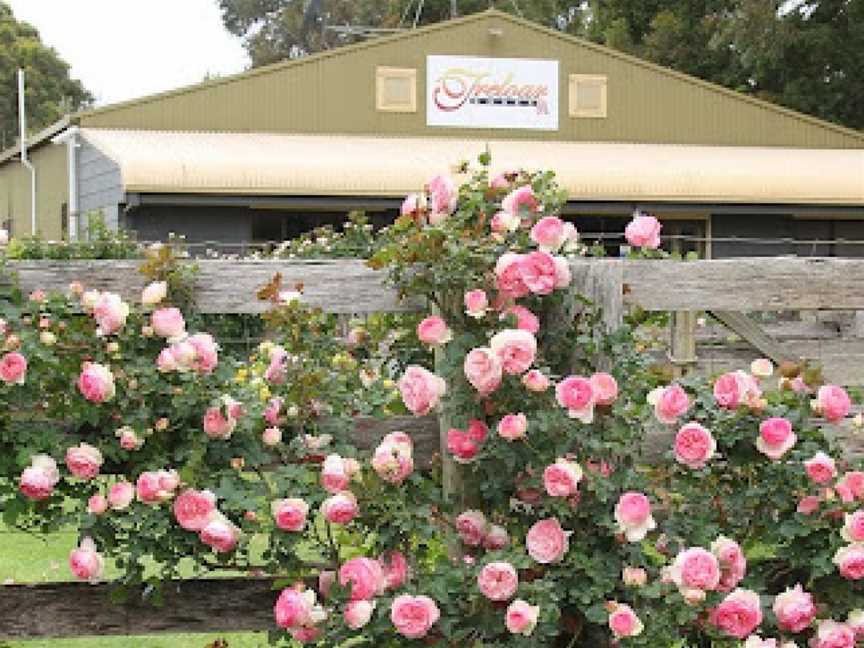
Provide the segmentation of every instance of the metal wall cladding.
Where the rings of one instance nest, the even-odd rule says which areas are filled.
[[[864,148],[864,135],[774,106],[581,40],[494,11],[485,13],[260,69],[245,74],[83,114],[80,120],[83,126],[103,128],[133,128],[167,130],[398,135],[598,141],[831,148]],[[559,131],[534,131],[436,128],[426,126],[426,56],[430,54],[553,59],[560,60]],[[375,111],[375,72],[377,65],[418,69],[418,112],[409,114]],[[568,117],[567,81],[570,74],[598,74],[608,76],[608,117],[599,119]]]
[[[49,143],[29,152],[29,156],[37,171],[37,228],[40,235],[46,240],[58,240],[62,237],[61,226],[61,206],[68,201],[67,151],[66,146],[53,145]],[[19,237],[31,235],[31,178],[29,170],[16,160],[9,160],[0,166],[0,224],[11,221],[11,235]]]

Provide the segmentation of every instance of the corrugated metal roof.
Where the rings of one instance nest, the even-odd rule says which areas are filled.
[[[573,200],[836,205],[864,205],[864,150],[761,147],[731,147],[506,140],[456,140],[449,138],[427,138],[184,132],[82,129],[83,137],[119,165],[126,192],[322,196],[400,196],[420,188],[433,174],[450,172],[462,160],[473,160],[489,146],[495,171],[518,168],[555,171],[559,182]]]

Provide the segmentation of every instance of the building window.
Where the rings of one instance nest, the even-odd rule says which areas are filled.
[[[603,75],[574,74],[569,76],[569,116],[576,118],[605,118],[607,114],[607,77]]]
[[[417,112],[417,69],[384,67],[377,67],[376,72],[376,110],[380,112],[390,112],[413,113]]]

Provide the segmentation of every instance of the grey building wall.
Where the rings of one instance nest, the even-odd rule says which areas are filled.
[[[712,252],[714,258],[791,255],[806,257],[821,256],[864,257],[864,245],[853,241],[864,241],[864,220],[840,220],[828,218],[811,219],[795,218],[791,215],[763,214],[714,214],[712,218]],[[839,243],[840,239],[846,239],[849,243]],[[780,243],[771,242],[779,239],[786,239]],[[725,238],[738,240],[721,241]],[[760,242],[754,239],[767,239]]]
[[[83,224],[86,225],[86,213],[94,211],[102,211],[107,226],[117,229],[119,224],[117,206],[125,200],[121,174],[117,164],[81,137],[80,146],[77,152],[78,172],[79,207]]]

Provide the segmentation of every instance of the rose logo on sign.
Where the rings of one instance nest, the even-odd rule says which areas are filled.
[[[434,126],[481,128],[502,128],[554,130],[558,128],[558,61],[467,57],[429,56],[427,60],[427,125]]]

